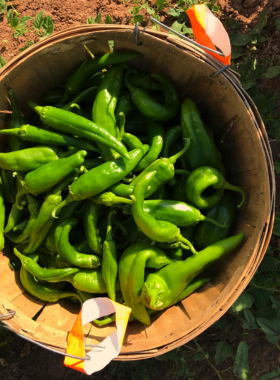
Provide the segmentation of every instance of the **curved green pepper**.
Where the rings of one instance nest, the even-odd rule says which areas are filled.
[[[117,140],[114,136],[110,135],[106,130],[100,127],[93,122],[81,116],[77,115],[65,110],[49,106],[42,107],[38,105],[29,99],[28,104],[33,110],[40,115],[40,118],[44,123],[57,130],[95,141],[109,147],[117,152],[124,157],[128,157],[127,151],[123,144]]]
[[[152,120],[147,119],[147,123],[148,127],[149,143],[150,147],[149,151],[145,156],[137,165],[134,169],[133,171],[136,172],[144,170],[146,168],[156,160],[159,156],[162,149],[164,138],[164,128],[158,123]]]
[[[50,147],[44,146],[40,146],[16,151],[7,153],[0,153],[0,167],[11,171],[22,172],[29,172],[34,170],[48,163],[59,159],[56,150]]]
[[[10,211],[7,224],[4,230],[4,233],[7,233],[13,229],[20,221],[23,217],[24,216],[24,212],[22,209],[18,209],[16,203],[14,203]]]
[[[148,146],[143,145],[143,147],[129,152],[129,160],[122,157],[120,157],[112,161],[108,161],[84,174],[75,181],[69,188],[69,194],[66,199],[59,206],[55,208],[52,214],[55,218],[56,211],[72,201],[86,199],[94,196],[116,183],[129,174],[148,150]]]
[[[159,103],[149,95],[145,93],[140,89],[132,85],[129,81],[129,76],[133,73],[137,73],[134,69],[125,74],[125,82],[131,94],[132,100],[140,112],[149,118],[156,121],[163,121],[171,119],[178,113],[180,105],[180,100],[176,89],[173,83],[169,78],[162,74],[152,74],[151,76],[157,80],[160,85],[165,97],[165,105]]]
[[[120,121],[119,114],[121,112],[123,112],[125,116],[127,116],[131,110],[132,106],[132,102],[131,97],[129,92],[122,92],[119,96],[117,100],[117,102],[115,110],[115,119],[118,126],[120,125]]]
[[[155,171],[146,174],[136,186],[135,186],[133,194],[136,198],[136,202],[132,206],[132,214],[136,224],[144,234],[152,240],[159,242],[165,242],[170,243],[174,242],[179,241],[186,245],[181,246],[191,250],[195,255],[196,251],[190,242],[181,235],[180,230],[177,226],[167,221],[157,220],[152,216],[144,211],[143,207],[145,192],[149,184],[154,176],[155,176],[156,172]]]
[[[167,257],[163,251],[156,247],[144,243],[140,244],[139,243],[131,246],[125,250],[121,257],[119,265],[119,277],[121,290],[124,298],[125,304],[131,308],[133,316],[138,320],[146,325],[150,325],[150,319],[145,306],[144,305],[141,300],[141,290],[144,284],[145,268],[146,267],[158,269],[173,262],[172,260]]]
[[[43,129],[32,126],[27,124],[22,126],[18,128],[3,130],[0,131],[0,134],[5,134],[14,136],[18,136],[21,140],[33,142],[40,144],[59,146],[70,146],[78,148],[82,150],[99,151],[96,146],[88,141],[76,138],[69,135],[56,133],[56,132]]]
[[[13,204],[15,201],[16,196],[17,192],[16,178],[14,177],[12,172],[3,168],[1,168],[1,172],[2,184],[4,199],[8,202]]]
[[[18,208],[23,208],[20,204],[20,198],[25,194],[30,193],[36,195],[40,194],[53,186],[57,184],[84,162],[84,158],[88,153],[85,151],[79,151],[79,152],[69,157],[60,159],[54,162],[51,162],[29,173],[25,176],[24,181],[21,181],[22,185],[22,189],[17,193],[16,201]]]
[[[115,138],[118,138],[118,129],[115,117],[115,111],[118,97],[121,89],[123,73],[123,65],[115,65],[110,68],[106,73],[98,89],[96,97],[93,103],[92,114],[92,120],[98,125],[102,126],[109,134]],[[102,156],[106,159],[110,157],[114,154],[113,150],[106,147],[102,144],[98,144],[99,149],[102,151]]]
[[[95,203],[88,200],[86,203],[86,205],[84,213],[84,228],[88,244],[93,252],[101,256],[103,251],[99,239],[97,225],[101,215],[101,210],[102,212],[103,208],[101,205]]]
[[[63,105],[70,97],[73,94],[79,93],[85,84],[87,80],[93,77],[93,75],[111,65],[127,62],[134,59],[142,57],[141,53],[130,51],[126,51],[120,52],[106,54],[95,58],[88,61],[83,62],[78,69],[77,69],[70,75],[65,84],[65,92],[63,98],[60,100]]]
[[[175,125],[175,126],[168,128],[165,134],[162,150],[162,157],[168,157],[170,154],[170,150],[174,142],[182,138],[182,130],[181,125]]]
[[[242,207],[242,206],[246,200],[246,195],[243,189],[237,186],[232,185],[227,182],[224,177],[217,169],[208,166],[204,166],[196,169],[187,177],[185,188],[187,201],[194,205],[200,209],[205,209],[210,208],[216,205],[222,198],[225,189],[239,192],[242,196],[242,202],[236,207],[238,208]],[[208,196],[204,196],[203,193],[209,186],[217,190],[212,195]]]
[[[69,235],[72,228],[78,224],[79,220],[77,219],[70,219],[63,222],[56,228],[55,235],[55,243],[57,248],[57,252],[67,261],[73,265],[83,268],[95,268],[100,266],[100,260],[99,256],[91,255],[77,252],[71,245],[69,241]]]
[[[103,279],[106,285],[108,295],[111,300],[115,301],[116,297],[116,293],[115,286],[117,277],[118,269],[117,256],[117,252],[112,232],[112,216],[117,213],[115,209],[109,213],[108,220],[106,238],[103,244],[102,267],[102,273]]]
[[[133,195],[130,195],[130,199],[125,198],[116,196],[113,192],[107,191],[106,190],[93,197],[89,198],[92,202],[105,205],[107,206],[111,206],[115,204],[120,203],[132,204],[136,201],[135,200]]]
[[[220,228],[211,224],[207,222],[200,225],[197,227],[194,237],[194,242],[196,247],[201,250],[214,243],[227,237],[234,222],[235,218],[236,211],[236,207],[230,195],[224,192],[223,198],[212,208],[207,210],[206,215],[207,217],[211,218],[220,223],[224,223],[228,226],[225,228]]]
[[[162,310],[169,306],[172,302],[186,287],[193,279],[210,265],[217,261],[239,246],[245,236],[243,233],[237,235],[220,241],[210,246],[199,252],[199,253],[188,258],[184,261],[178,261],[167,266],[159,270],[158,272],[149,274],[142,289],[141,295],[142,301],[146,307],[156,310]]]
[[[213,138],[209,134],[202,121],[197,106],[191,98],[186,98],[181,106],[181,118],[182,134],[184,138],[190,138],[190,147],[183,157],[185,157],[188,170],[192,171],[200,167],[207,165],[216,169],[224,175],[225,175],[225,169],[222,163],[220,155],[214,143]]]
[[[122,142],[131,149],[135,149],[141,147],[143,145],[141,141],[135,136],[129,133],[124,133],[122,137]]]

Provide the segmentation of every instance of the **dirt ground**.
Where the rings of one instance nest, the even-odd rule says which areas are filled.
[[[60,379],[69,380],[81,380],[91,378],[96,380],[103,379],[114,380],[119,378],[124,379],[143,379],[130,374],[134,371],[133,366],[124,363],[125,370],[120,377],[113,373],[114,365],[110,365],[102,371],[90,377],[67,368],[63,364],[63,357],[40,348],[11,335],[6,346],[0,346],[0,380],[29,380],[33,379],[56,380]],[[35,16],[42,9],[54,19],[54,32],[85,23],[87,18],[101,12],[103,17],[102,22],[108,14],[112,17],[113,21],[122,24],[130,24],[131,16],[127,10],[134,5],[134,1],[120,0],[59,0],[13,0],[12,4],[22,16],[27,15]],[[217,4],[221,7],[222,13],[219,17],[224,21],[228,16],[241,22],[241,31],[247,33],[253,28],[258,19],[258,15],[264,8],[268,9],[268,22],[262,33],[267,40],[262,46],[261,50],[256,52],[260,59],[280,54],[280,32],[275,27],[275,20],[280,17],[280,0],[218,0]],[[280,353],[277,348],[266,340],[264,334],[259,331],[255,331],[245,338],[249,349],[249,362],[252,380],[258,380],[261,375],[269,373],[280,366]],[[12,37],[12,32],[5,17],[0,18],[0,54],[8,61],[19,53],[19,48],[23,47],[28,39],[34,39],[34,35],[30,33],[16,39]],[[146,363],[151,369],[148,379],[182,379],[187,377],[177,375],[176,369],[168,362],[151,359]],[[219,340],[223,339],[221,332],[217,327],[213,326],[198,338],[199,344],[214,357],[215,346]],[[195,372],[194,379],[207,380],[217,378],[207,362],[197,362],[188,359],[188,365],[191,372]],[[239,342],[244,339],[243,332],[239,324],[235,324],[229,340],[235,354]],[[275,78],[261,80],[259,85],[263,92],[269,89],[273,91],[280,91],[280,76]],[[168,5],[160,14],[161,21],[168,25],[173,23],[174,19],[167,14],[168,9],[175,5],[176,1],[169,1]],[[275,160],[280,152],[280,144],[272,140],[271,145]],[[217,368],[221,371],[226,370],[234,364],[230,358]],[[231,368],[222,374],[223,379],[230,380],[236,379]],[[280,211],[280,198],[277,202],[277,211]],[[277,184],[280,184],[280,175],[277,175]],[[280,105],[276,112],[280,118]],[[151,0],[150,5],[154,4],[156,0]]]

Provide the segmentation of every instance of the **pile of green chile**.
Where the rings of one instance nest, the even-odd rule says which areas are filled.
[[[22,285],[27,292],[42,301],[53,302],[66,297],[73,302],[82,303],[93,297],[106,296],[131,308],[130,321],[137,320],[149,326],[151,315],[180,301],[212,279],[206,268],[238,247],[244,238],[243,233],[228,238],[238,209],[245,203],[246,195],[242,189],[226,181],[226,173],[211,130],[202,120],[196,104],[190,97],[182,102],[172,81],[163,74],[147,75],[131,69],[127,62],[142,58],[140,53],[127,51],[106,54],[86,61],[71,74],[63,86],[51,91],[46,91],[41,106],[29,99],[27,104],[35,111],[28,123],[18,110],[13,89],[8,89],[13,112],[0,134],[7,136],[7,148],[0,156],[1,177],[0,196],[0,249],[4,248],[4,238],[13,244],[13,252],[9,264],[12,269],[19,270]],[[111,315],[95,322],[100,326],[114,321]],[[231,196],[235,191],[241,193],[235,198],[240,199],[237,207]]]

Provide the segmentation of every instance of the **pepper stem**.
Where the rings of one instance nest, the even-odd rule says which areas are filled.
[[[180,234],[179,234],[177,238],[177,240],[181,241],[182,242],[187,245],[193,254],[197,254],[197,252],[193,246],[190,241],[185,238]],[[183,244],[182,247],[183,249]]]
[[[185,145],[183,149],[179,152],[173,156],[169,158],[170,163],[175,164],[178,159],[179,158],[187,151],[190,145],[190,140],[191,139],[187,138],[185,140],[184,138]]]
[[[72,202],[72,199],[67,196],[68,197],[57,206],[53,209],[51,216],[54,218],[59,218],[56,215],[58,210],[62,208],[68,204],[68,203]]]
[[[42,113],[43,108],[44,107],[40,106],[35,102],[29,99],[28,102],[27,102],[30,107],[39,115],[40,115],[41,111]]]
[[[22,202],[20,202],[20,199],[23,195],[28,193],[28,189],[27,191],[24,187],[17,193],[16,198],[16,205],[18,209],[22,210],[24,205],[27,203],[26,201]]]
[[[209,222],[215,225],[220,228],[224,228],[228,227],[227,225],[223,224],[223,225],[219,223],[213,219],[205,216],[203,215],[201,215],[199,221],[204,221]]]
[[[12,116],[16,118],[20,117],[21,115],[18,109],[16,100],[14,95],[14,91],[11,87],[8,92],[9,92],[9,96],[11,101],[12,112]]]
[[[3,134],[18,136],[19,136],[19,134],[20,128],[15,128],[11,129],[1,130],[0,133]]]
[[[122,112],[120,112],[119,115],[119,136],[118,140],[121,141],[123,136],[125,132],[125,114]]]
[[[241,193],[242,197],[243,197],[241,202],[237,207],[238,209],[242,207],[245,202],[247,198],[247,196],[244,190],[240,187],[232,185],[227,182],[226,182],[224,186],[222,187],[225,189],[226,189],[234,191]]]

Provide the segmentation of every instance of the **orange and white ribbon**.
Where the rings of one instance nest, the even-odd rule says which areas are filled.
[[[189,9],[186,12],[191,22],[194,35],[198,43],[214,50],[220,49],[224,55],[223,57],[210,51],[206,50],[205,51],[226,65],[230,65],[231,53],[231,47],[229,38],[228,34],[221,23],[204,4],[198,4],[193,6]]]
[[[85,342],[83,332],[83,326],[92,321],[101,317],[114,313],[116,314],[115,319],[117,331],[106,338],[86,354],[90,357],[90,360],[82,360],[71,358],[66,356],[64,362],[65,366],[72,368],[89,375],[102,369],[116,357],[119,355],[123,342],[128,321],[132,309],[112,301],[107,298],[97,298],[88,300],[84,303],[82,308],[74,325],[68,336],[67,354],[73,355],[81,357],[85,357]]]

